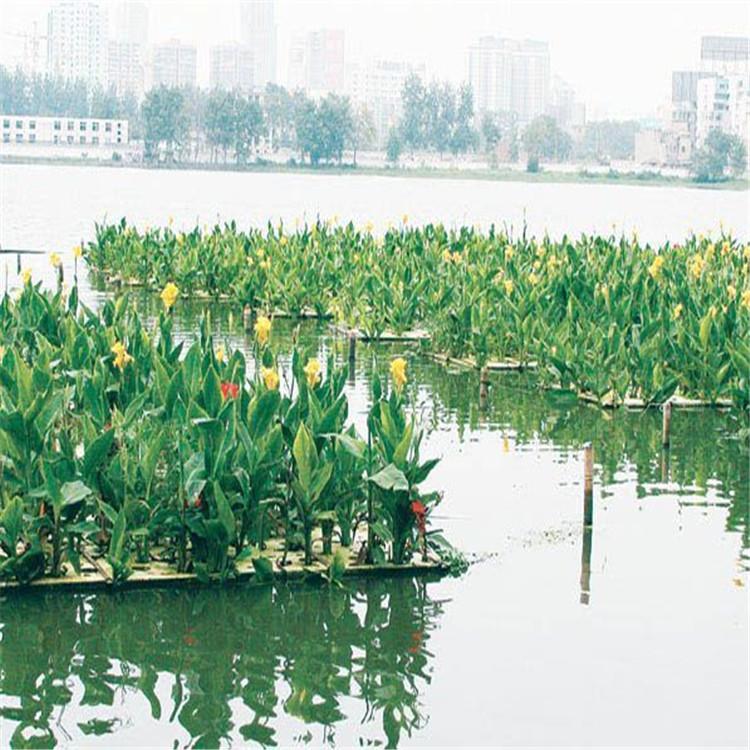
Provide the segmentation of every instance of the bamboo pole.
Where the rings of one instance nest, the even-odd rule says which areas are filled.
[[[593,525],[593,447],[591,443],[584,444],[584,527],[590,527]]]
[[[670,444],[670,432],[671,426],[672,404],[669,400],[663,405],[662,444],[664,448],[668,448]]]
[[[489,370],[485,365],[480,372],[479,395],[480,408],[486,408],[487,404],[489,387]]]

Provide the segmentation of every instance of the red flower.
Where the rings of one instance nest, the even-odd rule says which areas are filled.
[[[194,507],[198,509],[201,508],[202,504],[202,495],[199,494],[196,498],[194,502]]]
[[[231,398],[234,399],[238,397],[239,393],[239,386],[233,383],[229,382],[222,382],[221,387],[221,391],[223,399]]]
[[[422,502],[417,500],[411,503],[410,507],[415,516],[416,516],[418,529],[420,534],[424,534],[426,529],[426,507]]]
[[[419,653],[422,643],[423,635],[422,631],[416,631],[411,634],[412,641],[412,645],[408,648],[409,653],[415,654]]]

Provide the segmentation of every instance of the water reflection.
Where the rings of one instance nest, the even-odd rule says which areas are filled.
[[[402,579],[362,583],[353,590],[298,588],[159,591],[108,595],[44,595],[19,597],[3,602],[0,685],[5,742],[43,746],[81,740],[82,735],[112,735],[112,743],[120,744],[133,720],[147,728],[150,719],[169,728],[170,742],[189,738],[195,746],[213,747],[240,740],[270,746],[289,740],[294,732],[317,743],[336,741],[336,728],[342,721],[361,725],[361,736],[392,747],[429,721],[420,698],[431,679],[429,640],[441,617],[444,603],[431,598],[426,582]]]

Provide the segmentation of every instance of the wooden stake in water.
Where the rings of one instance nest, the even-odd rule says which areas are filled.
[[[591,443],[584,444],[584,526],[593,526],[593,447]]]
[[[590,603],[591,579],[591,559],[593,535],[593,529],[591,525],[584,525],[582,543],[580,583],[580,603],[586,605]]]
[[[16,267],[16,271],[20,276],[21,270],[21,254],[17,252],[16,256],[17,262]]]
[[[666,449],[670,444],[671,414],[672,416],[672,403],[668,400],[663,406],[662,444]]]
[[[250,306],[246,304],[243,308],[243,327],[245,332],[247,333],[252,331],[252,310]]]
[[[489,373],[487,367],[483,367],[480,371],[479,396],[480,408],[486,408],[488,399]]]
[[[57,278],[58,288],[62,288],[64,280],[64,271],[62,262],[61,261],[57,268]]]
[[[355,331],[350,331],[348,339],[348,358],[350,363],[354,363],[356,359],[356,355],[357,335]]]

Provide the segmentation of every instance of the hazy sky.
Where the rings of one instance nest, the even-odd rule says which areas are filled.
[[[691,2],[683,0],[596,0],[571,2],[543,0],[339,0],[277,0],[277,15],[280,76],[286,75],[289,41],[294,34],[317,28],[343,28],[346,33],[347,58],[384,57],[426,63],[430,75],[458,81],[465,75],[468,45],[479,36],[488,34],[545,40],[550,43],[552,72],[569,81],[589,108],[589,116],[650,116],[669,98],[671,70],[697,67],[702,34],[750,35],[750,4],[745,0]],[[238,37],[238,3],[227,0],[148,0],[151,42],[176,37],[199,44],[199,84],[207,84],[208,45]],[[0,62],[14,63],[22,53],[24,41],[7,33],[29,30],[35,19],[41,32],[45,29],[45,14],[51,3],[37,0],[0,0]]]

